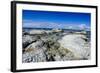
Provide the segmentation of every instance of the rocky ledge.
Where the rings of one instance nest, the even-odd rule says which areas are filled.
[[[33,30],[31,31],[27,34],[23,34],[23,48],[22,61],[23,63],[38,62],[43,62],[56,61],[60,61],[75,60],[86,60],[90,59],[90,42],[86,40],[89,39],[87,38],[85,33],[79,32],[81,33],[77,32],[72,32],[74,33],[70,32],[58,31],[59,30],[55,31],[57,30],[46,31],[42,30],[44,31],[39,30],[35,31],[37,30]]]

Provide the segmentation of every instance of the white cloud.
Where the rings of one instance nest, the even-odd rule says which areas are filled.
[[[86,27],[86,24],[80,24],[79,27],[79,29],[86,29],[87,25]]]

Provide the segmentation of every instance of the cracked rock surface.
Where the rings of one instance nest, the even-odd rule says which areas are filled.
[[[72,33],[68,32],[58,31],[50,30],[52,31],[46,31],[42,30],[44,31],[39,30],[41,31],[38,30],[36,34],[36,30],[33,30],[31,31],[27,34],[23,34],[22,42],[23,46],[22,62],[24,63],[37,62],[43,62],[56,61],[60,61],[75,60],[86,60],[90,59],[90,41],[86,41],[89,39],[85,36],[88,35],[81,32],[75,33],[70,32]]]

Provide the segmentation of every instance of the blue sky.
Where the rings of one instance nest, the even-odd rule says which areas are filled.
[[[91,14],[89,13],[83,13],[69,12],[57,12],[53,11],[55,12],[51,11],[41,11],[27,10],[23,10],[22,18],[23,22],[23,27],[39,28],[62,28],[66,29],[64,28],[69,29],[81,29],[85,27],[88,29],[90,29],[91,19]]]

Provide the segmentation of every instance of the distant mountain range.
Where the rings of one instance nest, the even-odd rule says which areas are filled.
[[[79,30],[85,30],[90,31],[90,26],[88,26],[85,24],[62,24],[54,23],[50,23],[36,22],[33,22],[29,23],[23,23],[23,28],[30,28],[34,29],[32,28],[43,29],[66,29]]]
[[[42,30],[52,30],[56,28],[39,28],[27,27],[23,27],[23,29],[32,30],[30,29]],[[83,29],[66,29],[62,28],[64,29],[58,28],[55,29],[62,30],[67,30],[71,31],[69,30],[74,31],[83,31]],[[91,31],[89,30],[84,30],[87,31]]]

